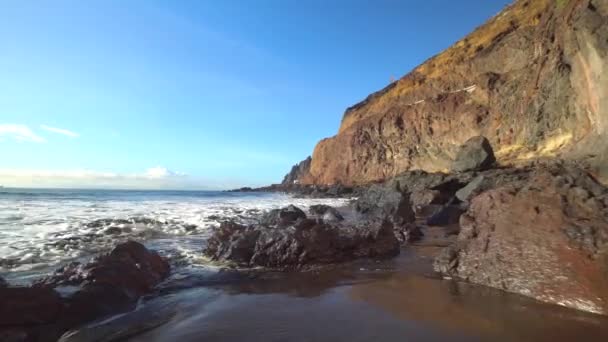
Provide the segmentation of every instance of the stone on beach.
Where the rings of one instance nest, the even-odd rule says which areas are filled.
[[[205,255],[216,261],[229,261],[245,267],[258,266],[286,269],[296,269],[309,266],[348,261],[356,258],[367,257],[389,257],[399,254],[399,245],[394,233],[392,223],[386,220],[380,224],[347,224],[328,222],[299,217],[296,221],[286,226],[280,221],[275,226],[263,225],[256,225],[246,226],[231,222],[224,222],[212,234],[204,251]]]
[[[452,165],[452,169],[454,172],[479,171],[489,169],[496,161],[492,148],[488,139],[482,136],[477,136],[469,139],[461,146]]]
[[[525,295],[547,302],[596,313],[608,314],[608,210],[607,205],[608,191],[585,172],[579,169],[556,165],[534,169],[529,178],[486,191],[471,200],[471,206],[460,220],[461,230],[456,243],[444,251],[435,261],[435,268],[444,275]]]
[[[94,258],[88,263],[71,263],[59,269],[53,274],[38,281],[30,287],[22,287],[0,286],[0,336],[24,337],[20,340],[55,341],[62,332],[92,320],[133,309],[140,297],[153,291],[154,287],[169,275],[169,264],[155,252],[147,249],[139,243],[130,241],[117,245],[110,253]],[[68,287],[75,288],[71,293],[61,296],[59,290]]]

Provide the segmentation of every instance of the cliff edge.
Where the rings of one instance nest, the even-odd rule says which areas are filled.
[[[315,148],[310,165],[298,169],[296,182],[304,184],[333,184],[354,185],[387,179],[408,170],[447,171],[460,145],[473,136],[486,136],[494,148],[498,163],[511,165],[543,157],[557,157],[567,159],[587,159],[594,167],[598,178],[608,181],[608,141],[605,137],[608,125],[608,12],[608,0],[518,0],[456,44],[416,68],[404,77],[346,110],[337,136],[321,140]]]

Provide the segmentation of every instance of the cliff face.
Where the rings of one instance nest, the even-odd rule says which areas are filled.
[[[309,156],[304,160],[297,164],[293,166],[289,173],[285,176],[281,184],[284,185],[291,185],[299,182],[301,178],[305,176],[309,173],[310,169],[311,161],[311,157]]]
[[[602,167],[608,159],[606,131],[608,127],[608,0],[519,0],[450,48],[427,61],[399,80],[346,110],[337,136],[320,141],[314,150],[310,167],[296,173],[299,181],[306,184],[360,184],[389,178],[406,170],[447,171],[460,145],[472,136],[483,135],[491,141],[498,163],[511,164],[539,157],[587,158],[597,167],[599,177],[604,176]]]

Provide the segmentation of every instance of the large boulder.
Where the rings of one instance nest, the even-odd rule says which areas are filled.
[[[299,219],[306,219],[306,214],[301,209],[293,205],[290,205],[284,208],[272,210],[262,216],[259,222],[263,225],[271,226],[274,225],[284,226],[295,223]]]
[[[134,309],[140,297],[151,292],[156,285],[169,275],[169,264],[156,253],[147,249],[137,242],[129,241],[118,245],[109,253],[95,258],[87,263],[71,263],[59,269],[53,274],[36,282],[30,287],[0,287],[0,339],[20,341],[56,341],[63,332],[95,319]]]
[[[555,165],[534,170],[526,179],[485,191],[472,199],[469,209],[460,219],[461,230],[456,243],[444,251],[435,261],[435,269],[447,276],[459,278],[474,283],[486,285],[532,297],[539,300],[596,313],[608,314],[608,191],[582,170],[560,165]]]
[[[150,291],[157,284],[169,275],[169,264],[155,252],[147,249],[140,243],[133,241],[129,241],[118,245],[109,253],[95,258],[87,263],[71,263],[59,269],[52,275],[37,282],[36,286],[81,285],[88,286],[93,284],[98,285],[108,285],[112,287],[122,289],[131,296],[138,297]]]
[[[399,242],[404,243],[416,239],[420,236],[420,231],[414,223],[416,219],[409,193],[401,189],[400,183],[391,181],[386,184],[378,184],[368,187],[355,202],[355,209],[363,217],[362,220],[373,221],[377,225],[383,224],[381,222],[388,221],[394,228],[395,234]]]
[[[10,287],[0,288],[0,326],[12,326],[35,325],[48,324],[54,322],[59,319],[64,310],[64,304],[59,294],[54,290],[50,288]]]
[[[386,185],[373,185],[366,189],[359,198],[355,201],[355,209],[360,213],[364,215],[369,219],[373,218],[382,220],[387,219],[396,226],[401,226],[415,221],[415,214],[411,206],[410,195],[406,192],[400,191],[397,187],[393,187],[392,184]]]
[[[340,221],[344,220],[344,218],[340,212],[337,209],[327,205],[320,204],[318,205],[314,205],[310,206],[309,211],[311,214],[316,216],[322,219],[327,222]]]
[[[323,222],[322,220],[302,219],[287,227],[272,227],[261,225],[244,226],[231,222],[224,222],[212,234],[204,251],[205,255],[215,261],[229,261],[245,267],[260,266],[283,269],[298,269],[316,265],[341,262],[363,257],[387,257],[397,255],[399,251],[399,244],[395,236],[392,223],[386,221],[379,225],[362,224],[354,226]]]
[[[460,148],[452,165],[452,171],[457,172],[461,172],[479,170],[486,170],[493,166],[496,160],[492,148],[488,139],[482,136],[476,136],[466,141]]]

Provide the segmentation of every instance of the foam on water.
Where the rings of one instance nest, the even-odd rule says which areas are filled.
[[[197,260],[209,227],[218,226],[220,221],[228,219],[249,222],[263,212],[291,204],[305,209],[314,204],[345,205],[346,199],[300,199],[280,194],[256,193],[110,191],[64,190],[30,190],[4,189],[0,194],[0,272],[6,278],[34,277],[51,270],[61,263],[89,256],[108,250],[118,242],[128,239],[143,241],[170,257],[183,260],[190,263]]]

